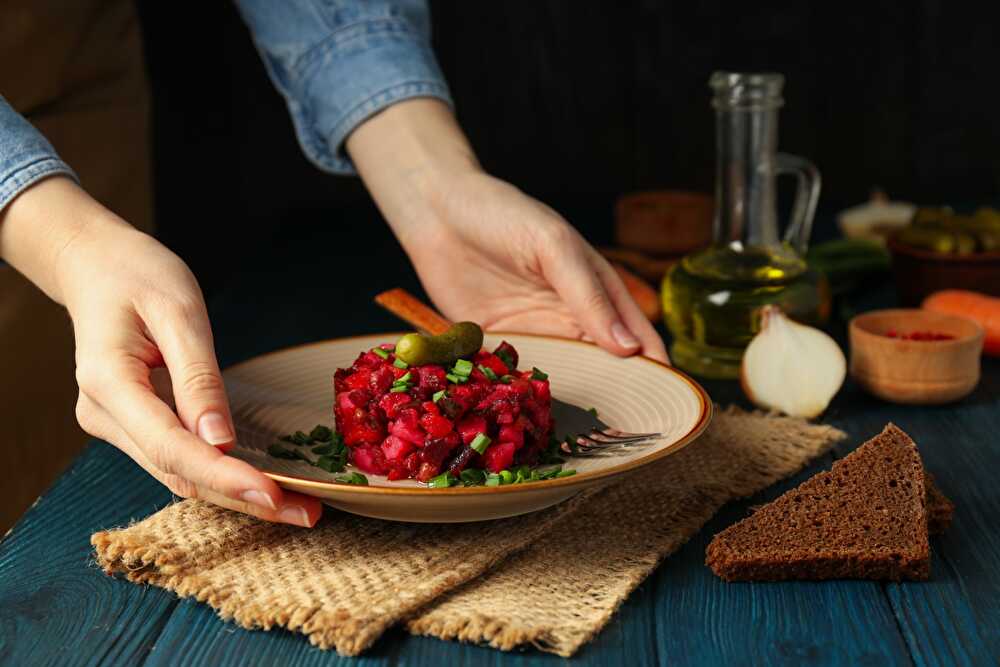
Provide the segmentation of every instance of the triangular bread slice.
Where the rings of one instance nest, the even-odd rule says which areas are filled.
[[[749,517],[718,534],[707,549],[707,563],[716,574],[727,581],[749,580],[830,579],[927,580],[930,570],[925,472],[915,444],[905,432],[890,423],[884,431],[832,466],[830,471],[819,473],[762,508]]]

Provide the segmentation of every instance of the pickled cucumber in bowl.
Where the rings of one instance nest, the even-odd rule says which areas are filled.
[[[917,209],[910,226],[900,231],[896,237],[897,243],[941,254],[954,255],[968,255],[983,252],[1000,251],[1000,212],[992,208],[986,207],[977,210],[971,215],[961,215],[946,207],[923,207]]]

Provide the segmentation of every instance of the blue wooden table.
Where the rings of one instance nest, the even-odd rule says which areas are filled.
[[[645,665],[840,664],[844,665],[943,664],[983,665],[1000,663],[1000,362],[985,359],[983,380],[975,394],[957,405],[929,408],[895,406],[869,398],[849,382],[825,417],[850,434],[849,440],[803,473],[747,501],[728,506],[637,590],[602,634],[570,661],[579,665]],[[148,664],[417,665],[543,665],[565,661],[533,650],[504,654],[490,649],[409,636],[397,629],[388,633],[363,658],[351,659],[315,649],[301,636],[283,631],[251,632],[220,620],[209,607],[151,587],[142,587],[108,577],[95,567],[89,542],[90,533],[143,518],[172,500],[167,492],[116,449],[95,441],[0,543],[0,665]],[[925,462],[957,506],[954,523],[947,534],[933,540],[933,578],[927,583],[828,582],[822,583],[724,584],[703,565],[705,547],[713,534],[745,515],[748,506],[771,498],[830,463],[893,420],[919,443]],[[289,232],[210,301],[223,365],[269,350],[306,341],[399,328],[397,322],[371,305],[371,296],[385,287],[417,284],[396,246],[378,231],[356,257],[317,261],[316,247],[336,248],[333,232]],[[331,271],[360,271],[375,261],[383,268],[350,282],[371,286],[362,291],[338,290],[330,281]],[[851,304],[858,311],[891,303],[891,290],[884,284]],[[718,402],[741,401],[734,383],[709,382],[706,386]]]

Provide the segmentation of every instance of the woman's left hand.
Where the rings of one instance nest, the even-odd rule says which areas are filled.
[[[412,261],[431,299],[448,318],[477,321],[486,329],[540,333],[592,340],[614,354],[626,356],[638,353],[662,361],[668,360],[663,341],[646,319],[611,266],[558,213],[510,185],[485,173],[479,166],[447,107],[438,101],[418,99],[397,104],[361,125],[348,140],[348,149],[369,188]]]

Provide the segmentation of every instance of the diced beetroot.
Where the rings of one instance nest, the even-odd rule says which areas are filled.
[[[520,378],[512,380],[510,384],[505,386],[509,386],[514,394],[520,399],[526,398],[532,395],[532,387],[530,381],[526,379]]]
[[[514,444],[516,449],[520,449],[524,444],[524,434],[523,425],[516,423],[515,424],[505,425],[499,429],[498,440],[502,442],[510,442]]]
[[[362,369],[346,377],[344,382],[349,389],[369,389],[369,379],[370,373],[366,370]]]
[[[530,380],[535,399],[542,405],[549,405],[551,398],[549,380]]]
[[[426,435],[420,425],[417,410],[409,408],[401,411],[395,421],[390,424],[389,429],[392,434],[418,446],[422,446],[426,438]]]
[[[516,449],[514,443],[506,442],[502,442],[490,446],[485,452],[483,456],[486,467],[490,472],[497,473],[510,467],[513,462],[514,456]]]
[[[473,368],[473,369],[470,373],[469,380],[473,383],[484,384],[489,385],[490,381],[484,373],[477,368]]]
[[[441,465],[447,456],[457,447],[461,445],[461,441],[459,437],[455,432],[451,432],[446,436],[442,438],[428,440],[421,453],[421,457],[424,462],[434,464],[436,469],[440,469]]]
[[[504,341],[494,350],[493,354],[499,357],[501,360],[506,359],[510,362],[506,364],[512,373],[517,368],[519,361],[519,357],[517,351],[512,345],[505,341]]]
[[[457,423],[456,428],[462,440],[466,445],[470,444],[477,434],[487,434],[487,423],[483,416],[476,414],[466,416],[462,421]]]
[[[454,398],[463,404],[467,406],[475,405],[487,394],[491,387],[491,385],[480,383],[467,383],[459,385],[452,385],[449,393]]]
[[[427,482],[438,474],[439,465],[428,462],[421,463],[421,464],[419,469],[415,476],[418,481]]]
[[[474,363],[489,368],[499,378],[510,373],[506,364],[498,357],[494,354],[482,351],[474,357]]]
[[[401,461],[411,452],[415,449],[414,445],[394,435],[388,435],[381,446],[383,452],[387,460],[392,461]]]
[[[340,393],[348,390],[346,383],[346,378],[349,374],[348,369],[337,369],[334,374],[334,386],[335,394],[339,395]]]
[[[337,406],[342,410],[352,412],[357,409],[364,408],[372,396],[367,391],[362,389],[356,389],[340,393],[337,397]]]
[[[411,396],[404,392],[386,393],[380,399],[378,404],[385,414],[387,418],[391,420],[396,419],[401,409],[405,406],[409,406],[412,402]]]
[[[352,463],[363,471],[372,474],[385,474],[387,467],[384,456],[379,448],[368,446],[362,446],[353,448],[351,453]]]
[[[467,409],[467,404],[449,396],[444,396],[438,401],[437,405],[441,413],[445,416],[453,420],[457,420],[464,414]]]
[[[355,423],[349,425],[344,433],[344,443],[350,446],[355,446],[361,444],[370,444],[377,445],[384,439],[385,434],[378,422],[369,415],[361,419],[356,419]]]
[[[550,409],[551,395],[548,381],[531,380],[531,372],[517,372],[517,351],[505,341],[493,354],[481,351],[472,357],[474,366],[467,381],[455,384],[447,381],[445,367],[432,364],[400,370],[392,364],[393,356],[387,360],[367,350],[359,355],[349,369],[338,369],[334,375],[335,404],[334,409],[337,426],[350,450],[350,460],[365,472],[384,474],[393,480],[411,478],[426,481],[442,472],[445,465],[456,475],[470,465],[497,471],[522,463],[534,464],[548,441],[552,426]],[[482,456],[467,446],[480,432],[491,436],[494,442]],[[407,392],[392,393],[392,383],[409,372],[411,387]],[[436,403],[430,400],[432,395],[443,390],[448,390]],[[514,376],[507,384],[498,380],[504,375]],[[392,345],[382,345],[382,350],[391,351]]]
[[[395,481],[409,478],[411,476],[409,470],[404,467],[393,467],[386,476],[389,481]]]
[[[374,367],[384,363],[382,359],[370,351],[365,351],[359,355],[352,366],[352,371],[356,372]]]
[[[441,416],[426,411],[420,418],[420,423],[430,438],[442,438],[452,431],[453,425],[451,421]]]
[[[446,388],[447,384],[446,373],[445,369],[437,365],[426,365],[415,368],[419,379],[418,384],[420,388],[429,392],[433,393]]]
[[[393,384],[395,378],[392,371],[394,367],[386,365],[382,365],[373,369],[369,375],[369,386],[374,395],[379,396],[387,392]]]

